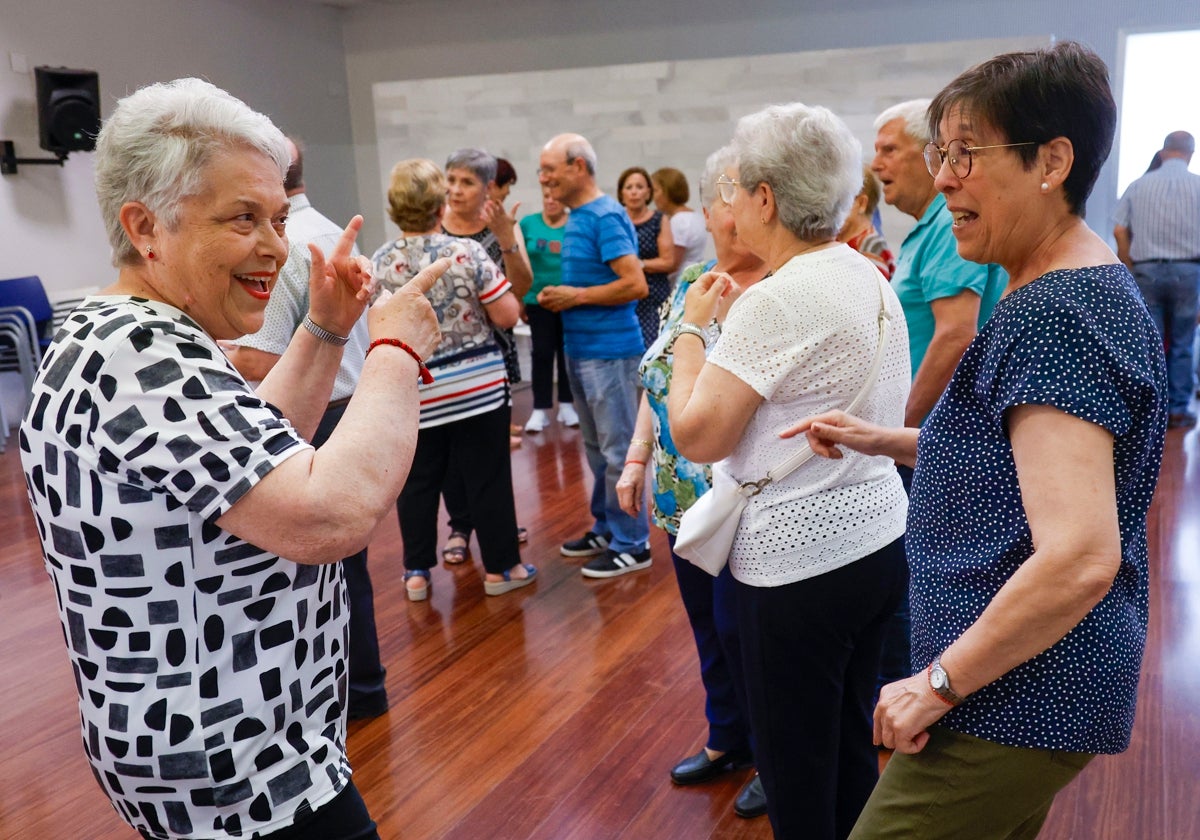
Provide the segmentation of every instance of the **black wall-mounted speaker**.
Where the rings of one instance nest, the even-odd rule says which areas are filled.
[[[93,151],[101,124],[98,75],[95,71],[40,66],[35,68],[40,147],[50,152]]]

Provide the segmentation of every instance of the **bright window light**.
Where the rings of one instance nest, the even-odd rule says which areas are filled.
[[[1155,152],[1161,149],[1164,138],[1172,131],[1185,129],[1200,139],[1200,96],[1194,96],[1194,83],[1200,76],[1200,30],[1130,34],[1126,39],[1121,104],[1118,175],[1118,194],[1122,194],[1130,182],[1144,174]],[[1190,170],[1200,174],[1200,154],[1191,161]]]

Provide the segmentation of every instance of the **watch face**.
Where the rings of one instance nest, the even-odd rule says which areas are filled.
[[[935,690],[939,690],[945,688],[947,684],[946,672],[941,667],[934,667],[930,673],[930,684]]]

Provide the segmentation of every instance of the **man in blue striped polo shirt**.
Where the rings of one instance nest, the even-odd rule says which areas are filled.
[[[1130,268],[1153,318],[1167,345],[1168,405],[1168,427],[1187,428],[1196,425],[1197,416],[1188,409],[1196,385],[1191,356],[1198,315],[1198,287],[1200,283],[1200,176],[1187,170],[1196,146],[1194,136],[1184,130],[1168,134],[1160,154],[1162,166],[1131,183],[1117,205],[1114,234],[1119,258]]]

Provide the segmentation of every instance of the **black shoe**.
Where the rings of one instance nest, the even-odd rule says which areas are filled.
[[[714,778],[723,773],[748,764],[748,755],[742,751],[733,751],[725,753],[715,760],[709,759],[707,751],[703,748],[696,754],[685,758],[676,764],[670,772],[671,780],[678,785],[689,785],[704,782]]]
[[[607,578],[614,577],[638,570],[649,568],[652,563],[650,549],[646,548],[639,552],[618,552],[612,549],[607,549],[604,555],[591,560],[581,568],[582,575],[591,578]]]
[[[737,816],[748,819],[759,817],[767,813],[767,803],[760,775],[756,775],[746,784],[735,799],[734,810]]]
[[[582,538],[566,541],[560,548],[561,554],[565,556],[578,557],[593,556],[603,554],[608,550],[608,540],[605,536],[589,531]]]

